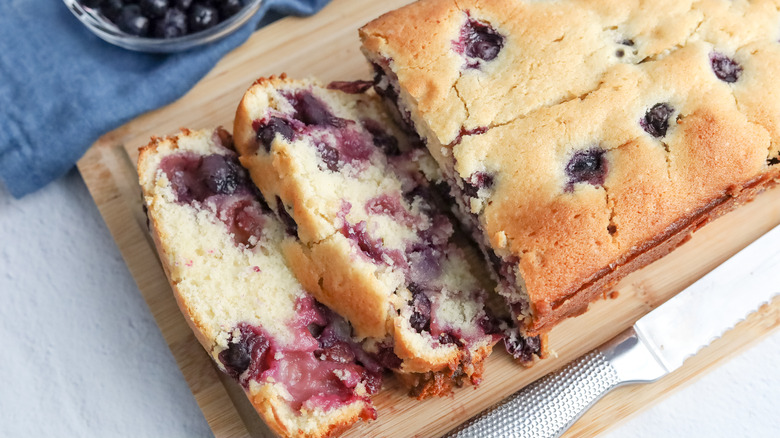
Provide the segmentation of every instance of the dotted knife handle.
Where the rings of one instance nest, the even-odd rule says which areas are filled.
[[[532,383],[509,398],[462,425],[446,436],[453,438],[491,437],[532,438],[560,437],[594,402],[621,383],[617,372],[600,350],[594,350],[567,365],[563,368]]]

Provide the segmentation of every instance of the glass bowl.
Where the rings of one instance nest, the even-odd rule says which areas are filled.
[[[160,38],[140,37],[125,33],[96,10],[82,6],[78,0],[63,0],[68,8],[82,24],[103,40],[110,43],[130,50],[155,53],[169,53],[183,51],[219,40],[237,29],[251,18],[258,10],[263,0],[249,0],[242,10],[224,21],[208,29],[179,37],[164,39]]]

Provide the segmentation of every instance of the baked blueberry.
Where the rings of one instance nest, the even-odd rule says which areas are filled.
[[[504,37],[500,34],[489,24],[469,17],[461,30],[459,39],[455,45],[457,51],[467,57],[480,59],[486,61],[491,61],[497,57],[504,44]],[[473,65],[469,64],[470,67],[477,67],[479,64]]]
[[[723,54],[718,52],[712,52],[710,55],[711,66],[716,76],[721,80],[728,83],[733,83],[737,81],[742,73],[743,69],[737,62]]]
[[[484,188],[488,189],[492,187],[494,183],[494,178],[491,174],[484,172],[476,172],[470,176],[469,180],[464,182],[464,193],[468,196],[473,197],[477,197],[479,190]]]
[[[596,147],[586,150],[581,150],[574,153],[566,166],[565,171],[568,178],[568,184],[567,191],[573,190],[573,185],[577,183],[585,182],[595,186],[603,185],[607,170],[607,164],[604,150]]]
[[[674,111],[674,109],[667,103],[658,103],[648,110],[645,115],[640,121],[640,126],[649,134],[657,138],[664,137],[669,127],[669,120]]]
[[[446,332],[440,334],[438,339],[439,343],[443,345],[454,344],[460,347],[462,344],[458,338],[454,335],[451,333],[446,333]]]
[[[340,163],[340,154],[338,150],[330,146],[323,144],[317,144],[317,150],[321,160],[325,165],[328,169],[334,172],[338,172],[341,166]]]
[[[215,194],[231,194],[235,192],[242,178],[239,172],[239,167],[236,162],[221,155],[210,155],[203,158],[200,171],[203,176],[206,186]]]
[[[425,331],[430,331],[431,315],[431,304],[430,300],[420,287],[414,283],[410,283],[408,288],[413,295],[413,299],[408,303],[413,307],[413,312],[410,318],[411,326],[419,333]]]
[[[370,119],[362,120],[363,127],[372,135],[373,144],[389,156],[397,156],[401,154],[401,152],[398,146],[398,140],[393,136],[387,133],[377,121]]]
[[[268,368],[267,354],[270,348],[270,343],[268,339],[259,332],[259,329],[254,329],[248,325],[243,323],[239,325],[240,336],[237,340],[231,336],[227,349],[220,352],[218,356],[220,361],[224,365],[227,372],[233,378],[238,379],[246,370],[251,368],[252,377],[257,378],[264,371]]]
[[[333,115],[324,103],[310,93],[306,92],[299,92],[292,95],[288,98],[290,102],[293,106],[296,112],[295,117],[306,125],[313,126],[322,126],[343,127],[345,121]]]
[[[292,127],[288,121],[278,117],[272,116],[262,121],[257,121],[252,124],[257,133],[257,141],[264,146],[266,152],[270,152],[272,142],[278,132],[286,141],[292,141],[294,137],[294,132]]]
[[[297,236],[297,224],[287,211],[281,199],[277,195],[276,199],[277,205],[277,210],[278,216],[282,223],[285,225],[287,233],[292,236]]]
[[[479,323],[485,334],[498,334],[502,332],[501,325],[501,321],[492,315],[486,312],[486,314],[480,318]]]
[[[534,355],[540,355],[541,351],[541,343],[539,337],[530,337],[526,338],[520,335],[516,328],[512,330],[508,330],[504,338],[505,347],[508,353],[518,360],[525,363],[530,363],[533,359]]]
[[[366,92],[374,83],[373,81],[359,80],[354,81],[334,81],[328,84],[327,88],[333,90],[339,90],[351,94],[361,94]]]

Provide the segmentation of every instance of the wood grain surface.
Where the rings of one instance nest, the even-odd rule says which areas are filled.
[[[219,125],[231,127],[233,114],[242,94],[257,77],[285,72],[292,77],[316,76],[325,81],[369,78],[369,69],[359,52],[358,27],[373,18],[408,1],[335,0],[314,18],[286,18],[255,33],[249,41],[225,57],[211,72],[186,95],[170,105],[143,115],[100,138],[77,164],[94,199],[213,432],[217,437],[272,436],[247,401],[240,387],[217,371],[194,337],[179,312],[147,231],[135,166],[138,148],[146,144],[151,136],[174,134],[180,127],[203,128]],[[753,202],[701,229],[688,243],[665,258],[625,278],[616,288],[613,297],[594,303],[585,315],[563,322],[551,332],[550,342],[557,355],[527,370],[517,366],[501,350],[493,354],[487,362],[484,382],[479,389],[461,388],[453,396],[419,401],[407,397],[394,379],[388,379],[385,387],[374,399],[380,415],[376,422],[357,425],[346,433],[346,437],[428,437],[442,435],[460,423],[540,377],[611,338],[780,222],[780,188],[763,193]],[[575,424],[566,436],[595,436],[745,349],[780,325],[780,299],[776,299],[691,359],[679,370],[656,383],[621,388],[608,395]]]

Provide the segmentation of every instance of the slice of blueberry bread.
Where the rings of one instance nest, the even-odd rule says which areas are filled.
[[[466,376],[473,382],[479,381],[483,361],[505,328],[496,316],[484,309],[489,286],[482,282],[467,259],[468,246],[456,243],[453,225],[438,203],[441,179],[438,167],[421,145],[401,133],[387,115],[369,83],[333,83],[328,90],[316,82],[288,80],[284,77],[258,80],[245,95],[237,111],[234,129],[236,142],[243,163],[271,206],[286,221],[289,233],[299,238],[299,245],[287,253],[293,270],[316,298],[348,319],[360,337],[390,339],[375,346],[388,365],[415,383],[422,394],[445,393]],[[529,363],[542,352],[538,339],[518,340],[515,351],[522,361]]]
[[[583,312],[589,303],[627,274],[657,259],[687,240],[691,232],[775,182],[780,144],[780,89],[773,83],[780,66],[780,14],[776,1],[715,0],[654,2],[599,0],[541,2],[535,1],[423,0],[387,14],[362,28],[363,51],[375,67],[375,88],[406,128],[419,134],[441,168],[459,207],[461,221],[471,230],[493,268],[501,293],[529,336],[547,331],[563,318]]]
[[[351,337],[349,324],[309,295],[286,266],[281,251],[286,239],[283,226],[270,211],[239,162],[229,133],[220,128],[214,131],[184,131],[175,137],[156,138],[140,152],[138,170],[153,238],[180,308],[196,337],[221,370],[237,380],[260,415],[277,434],[289,437],[325,437],[335,434],[361,419],[369,420],[377,417],[368,395],[379,391],[382,369]]]

